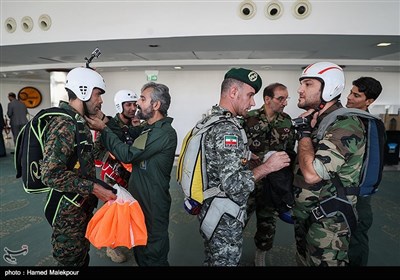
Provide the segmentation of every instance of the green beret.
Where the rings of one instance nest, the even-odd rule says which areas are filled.
[[[237,80],[238,80],[247,84],[254,88],[256,94],[259,91],[262,86],[262,80],[260,76],[255,71],[247,69],[241,68],[231,68],[225,75],[224,79],[231,78]]]

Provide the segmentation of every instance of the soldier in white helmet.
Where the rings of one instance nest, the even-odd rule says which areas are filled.
[[[317,139],[317,132],[322,120],[330,113],[342,107],[339,99],[345,85],[344,73],[341,67],[331,62],[320,62],[310,65],[304,69],[299,79],[300,83],[298,90],[298,107],[307,110],[301,116],[293,121],[296,127],[298,136],[298,159],[300,172],[296,174],[294,181],[295,205],[293,209],[296,245],[297,249],[296,258],[298,265],[313,266],[347,266],[349,261],[347,255],[350,237],[357,224],[357,215],[355,209],[357,201],[357,196],[351,192],[351,187],[359,184],[361,167],[365,150],[366,138],[364,134],[364,127],[360,119],[354,116],[342,116],[334,121],[332,125],[328,127],[322,139]],[[343,187],[338,186],[341,182]]]
[[[99,199],[105,202],[109,200],[116,200],[116,196],[112,191],[95,182],[91,179],[96,177],[94,161],[99,155],[99,149],[93,148],[92,134],[83,116],[95,116],[102,115],[101,111],[102,99],[101,95],[105,93],[105,83],[101,75],[92,69],[79,67],[71,70],[67,75],[66,88],[68,93],[69,103],[63,102],[59,106],[73,112],[78,123],[83,123],[82,127],[76,128],[74,121],[66,116],[55,116],[51,118],[43,136],[43,160],[40,165],[42,176],[42,182],[51,189],[46,207],[46,218],[48,209],[54,209],[52,216],[52,231],[51,242],[53,249],[53,256],[60,266],[89,266],[89,240],[85,238],[86,229]],[[87,145],[79,157],[79,164],[70,167],[71,159],[78,159],[75,140],[77,131],[84,130]],[[53,193],[73,193],[78,194],[72,199],[68,199],[63,195],[56,201],[52,201]],[[57,207],[48,207],[49,203]]]
[[[133,140],[137,136],[133,134],[132,127],[135,126],[140,125],[140,120],[136,117],[137,107],[137,103],[139,96],[131,90],[124,89],[118,91],[115,95],[114,102],[117,113],[113,118],[109,118],[108,126],[119,136],[120,140],[132,146]],[[118,184],[123,187],[127,188],[128,183],[132,168],[132,164],[126,164],[117,160],[109,151],[104,158],[101,173],[101,179],[105,181],[110,185]],[[106,253],[108,257],[110,257],[113,262],[120,263],[125,262],[127,259],[122,250],[118,247],[114,249],[108,247]]]

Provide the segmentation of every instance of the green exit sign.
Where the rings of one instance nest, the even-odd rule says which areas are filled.
[[[150,74],[148,75],[147,76],[147,80],[150,81],[157,81],[158,77],[156,74]]]

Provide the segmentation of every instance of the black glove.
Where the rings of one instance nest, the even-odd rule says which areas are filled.
[[[292,120],[292,123],[296,130],[297,140],[299,140],[305,137],[311,137],[312,128],[310,122],[311,124],[312,115],[308,115],[310,116],[303,117],[299,117]]]

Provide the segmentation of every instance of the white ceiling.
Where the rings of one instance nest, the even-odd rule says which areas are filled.
[[[48,74],[46,70],[63,69],[68,69],[85,64],[84,58],[89,56],[96,46],[102,51],[99,58],[93,60],[92,66],[101,71],[129,71],[150,69],[155,70],[172,70],[172,66],[182,66],[185,70],[202,69],[226,69],[235,66],[251,67],[255,69],[290,70],[299,70],[306,65],[316,61],[327,60],[335,62],[345,67],[345,71],[367,71],[400,72],[400,36],[360,35],[247,35],[245,36],[218,36],[184,37],[153,39],[90,41],[4,46],[0,46],[0,81],[11,80],[48,80]],[[375,47],[379,42],[392,42],[390,47]],[[155,44],[159,47],[150,47]]]

